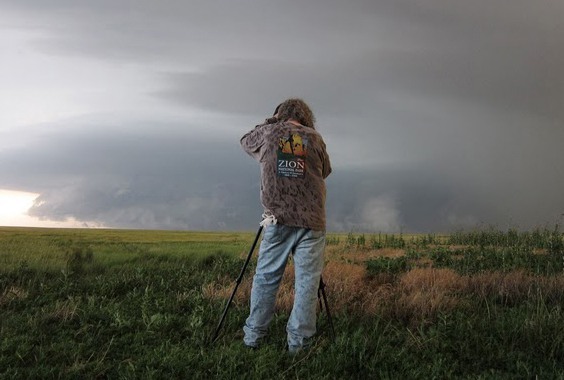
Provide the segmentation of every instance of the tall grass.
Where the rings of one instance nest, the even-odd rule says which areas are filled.
[[[553,229],[546,228],[537,228],[531,231],[519,231],[513,228],[506,231],[499,230],[493,227],[486,229],[470,231],[456,231],[449,236],[449,244],[454,245],[466,245],[482,247],[516,247],[528,249],[545,249],[551,253],[560,253],[564,252],[564,244],[563,235],[558,224],[556,224]]]

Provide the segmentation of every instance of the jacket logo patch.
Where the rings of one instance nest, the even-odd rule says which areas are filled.
[[[277,153],[277,177],[298,178],[304,178],[306,169],[306,165],[305,158],[307,154],[307,138],[297,134],[292,134],[288,136],[280,138]]]

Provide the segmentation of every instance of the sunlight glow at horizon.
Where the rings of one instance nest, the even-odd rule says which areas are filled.
[[[68,228],[85,227],[79,222],[74,220],[62,221],[56,221],[44,220],[28,215],[28,211],[33,205],[34,200],[40,195],[36,193],[0,189],[0,226],[38,227],[55,227]]]

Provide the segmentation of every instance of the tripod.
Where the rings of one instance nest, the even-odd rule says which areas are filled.
[[[217,339],[226,317],[230,306],[237,290],[242,280],[245,271],[249,263],[258,241],[264,227],[261,225],[257,232],[244,264],[236,281],[236,283],[231,295],[225,307],[220,320],[211,339],[211,343],[214,343]],[[326,309],[328,320],[331,330],[331,335],[333,342],[335,339],[335,332],[325,290],[325,284],[321,276],[318,291],[318,298],[321,312],[323,309],[322,299]]]

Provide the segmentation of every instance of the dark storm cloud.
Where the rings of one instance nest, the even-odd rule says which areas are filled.
[[[206,138],[196,131],[202,127],[155,124],[137,127],[143,130],[143,135],[132,132],[132,128],[116,125],[109,126],[99,125],[96,131],[66,130],[52,128],[33,144],[0,152],[0,176],[3,186],[37,192],[41,194],[31,211],[32,215],[52,220],[71,218],[90,221],[113,227],[145,228],[220,229],[238,230],[255,228],[260,215],[258,165],[240,150],[237,137],[232,132],[226,137]],[[488,180],[478,185],[467,181],[465,168],[460,168],[460,178],[426,164],[403,164],[359,169],[337,168],[328,180],[328,229],[345,231],[437,231],[483,223],[505,223],[512,215],[511,222],[518,224],[531,223],[531,215],[536,217],[533,222],[543,223],[551,211],[536,207],[524,211],[523,205],[533,204],[539,190],[528,195],[528,190],[518,186],[503,188],[506,200],[496,197]],[[553,199],[559,189],[533,183],[530,188],[540,186],[543,194]],[[559,170],[556,164],[549,165],[549,170]],[[49,145],[41,144],[45,140],[57,142]],[[508,211],[502,208],[510,204]]]
[[[63,220],[70,218],[90,221],[112,227],[206,229],[251,229],[257,226],[260,215],[258,165],[241,151],[237,139],[203,139],[199,134],[177,126],[155,124],[141,127],[145,132],[142,137],[119,125],[109,126],[99,125],[96,131],[66,130],[51,128],[52,132],[44,132],[35,144],[0,152],[0,173],[4,186],[27,189],[41,194],[30,213],[35,216],[51,220]],[[422,203],[406,210],[395,202],[403,196],[405,183],[410,183],[427,192],[418,195],[419,199],[431,200],[434,186],[428,181],[418,181],[416,172],[409,172],[376,170],[368,172],[343,172],[333,175],[329,182],[330,189],[328,220],[329,228],[336,230],[350,230],[393,231],[401,229],[404,218],[411,219],[410,212],[416,214],[440,203]],[[47,146],[39,142],[44,139],[58,142]],[[413,226],[423,226],[423,222],[414,217]]]
[[[123,126],[98,126],[96,131],[67,130],[42,134],[42,138],[56,142],[49,145],[38,143],[0,153],[0,174],[4,186],[37,192],[41,194],[31,211],[32,215],[53,220],[63,220],[71,217],[116,227],[170,228],[205,229],[238,228],[241,220],[249,220],[249,215],[258,209],[256,202],[257,171],[250,170],[251,163],[247,161],[236,140],[228,142],[224,139],[204,140],[196,133],[192,133],[183,126],[156,125],[145,126],[143,135],[123,130]]]
[[[130,125],[120,127],[61,133],[17,149],[0,151],[0,185],[38,192],[42,194],[32,213],[47,218],[73,217],[118,226],[154,228],[234,229],[254,227],[258,213],[258,167],[238,149],[238,137],[269,114],[279,101],[289,96],[301,96],[313,106],[336,170],[328,180],[328,228],[343,230],[396,230],[433,231],[484,223],[527,227],[557,220],[564,211],[564,149],[564,27],[561,18],[564,2],[546,0],[533,2],[523,0],[456,2],[428,0],[273,2],[168,1],[162,2],[68,1],[17,1],[0,7],[21,17],[9,22],[44,33],[33,45],[45,53],[95,58],[105,63],[142,65],[162,78],[162,90],[152,94],[157,100],[233,117],[232,133],[223,134],[225,120],[212,122],[207,126],[152,125],[141,135]]]

